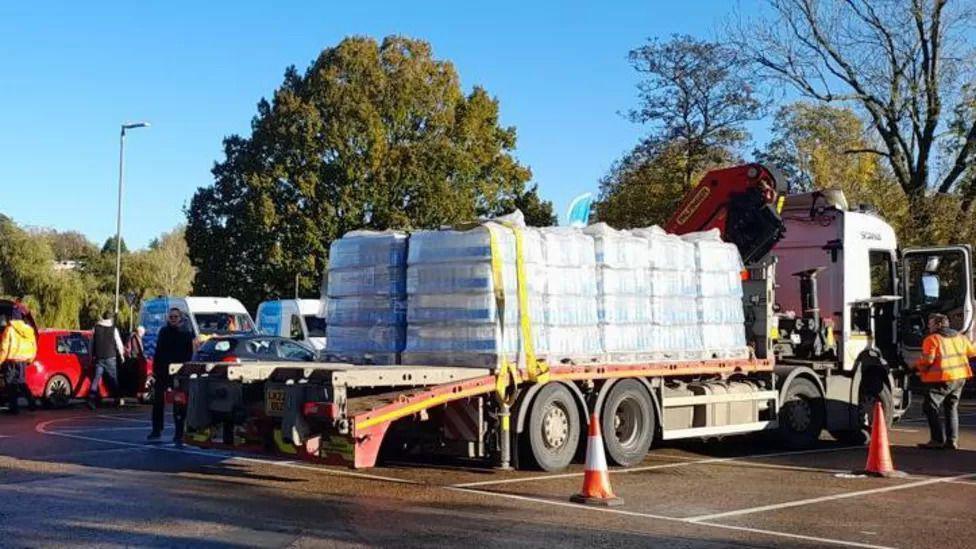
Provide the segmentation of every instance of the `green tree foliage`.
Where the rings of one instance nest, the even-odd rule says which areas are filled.
[[[20,297],[31,309],[42,327],[75,329],[91,327],[102,312],[114,309],[115,273],[115,249],[111,248],[103,252],[77,232],[60,233],[52,230],[23,230],[7,217],[0,215],[0,296],[11,298]],[[188,258],[182,226],[154,240],[149,250],[123,254],[122,262],[122,294],[135,293],[139,298],[157,294],[189,295],[194,272]],[[131,310],[122,304],[118,320],[124,327],[137,309]],[[57,269],[54,261],[73,260],[79,262],[73,269]]]
[[[874,146],[868,125],[851,109],[820,103],[797,102],[783,107],[776,114],[772,128],[774,135],[763,151],[757,151],[756,155],[759,160],[781,168],[790,180],[792,192],[831,189],[843,190],[851,205],[867,204],[873,207],[896,231],[902,245],[935,245],[957,243],[976,243],[976,220],[966,211],[969,204],[961,193],[936,193],[913,197],[907,195],[886,164],[877,155],[862,152]]]
[[[76,231],[67,231],[61,232],[49,229],[41,229],[36,233],[46,239],[52,250],[57,261],[83,261],[99,253],[98,248],[94,245],[82,234]],[[111,243],[114,245],[114,238]]]
[[[108,253],[116,253],[116,238],[113,236],[107,239],[101,248],[101,253],[105,254]],[[129,252],[128,248],[123,237],[121,241],[121,252],[124,254]]]
[[[686,183],[687,156],[680,146],[658,146],[645,142],[614,163],[609,172],[600,182],[600,196],[595,205],[596,218],[617,228],[631,228],[665,224],[676,209],[689,187]],[[723,155],[716,151],[714,155],[716,165],[731,161],[732,157],[728,152]],[[700,176],[715,165],[708,164],[698,168],[701,172],[693,172],[693,176]]]
[[[515,128],[499,126],[499,102],[478,86],[464,95],[452,63],[434,58],[428,43],[392,35],[379,44],[370,38],[353,37],[323,51],[303,75],[291,66],[271,101],[261,100],[248,137],[232,136],[224,139],[224,159],[214,167],[214,185],[197,190],[187,210],[188,223],[186,237],[192,262],[199,269],[195,282],[196,293],[237,296],[251,307],[268,296],[291,295],[296,274],[301,276],[303,294],[317,290],[331,241],[350,230],[435,227],[500,213],[519,200],[532,206],[539,198],[523,196],[531,173],[511,155],[516,143]]]
[[[789,180],[791,192],[807,192],[815,190],[836,189],[842,190],[852,206],[867,204],[876,208],[899,232],[909,221],[909,203],[905,194],[889,170],[876,155],[864,152],[874,145],[869,137],[869,130],[856,113],[848,108],[801,101],[781,107],[775,115],[772,127],[773,137],[763,150],[755,153],[757,160],[781,169]]]
[[[630,52],[630,60],[642,78],[639,87],[641,104],[629,114],[633,121],[649,125],[649,134],[635,148],[613,164],[609,172],[600,182],[600,197],[595,207],[597,219],[622,228],[664,223],[674,211],[687,191],[706,171],[737,160],[736,150],[750,138],[743,124],[762,116],[768,104],[735,51],[721,44],[686,36],[675,36],[665,43],[655,39]]]

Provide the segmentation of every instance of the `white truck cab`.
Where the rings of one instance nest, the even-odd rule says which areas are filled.
[[[244,306],[237,299],[226,297],[195,297],[162,296],[143,301],[140,311],[139,322],[145,329],[144,343],[146,354],[150,358],[154,356],[158,332],[167,322],[167,312],[174,308],[182,310],[186,323],[185,328],[193,333],[195,338],[236,333],[254,332],[254,322]]]
[[[326,333],[326,323],[325,318],[320,317],[321,300],[315,299],[288,299],[266,301],[260,304],[257,311],[257,328],[260,332],[306,342],[318,351],[325,349]]]

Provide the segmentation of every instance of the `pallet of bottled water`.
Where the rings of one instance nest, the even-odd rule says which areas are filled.
[[[451,229],[417,231],[408,236],[401,233],[353,233],[333,243],[328,285],[329,351],[336,351],[361,361],[368,355],[400,359],[402,364],[495,367],[504,359],[523,368],[530,343],[535,357],[551,363],[644,362],[747,357],[742,301],[741,262],[736,246],[720,241],[717,231],[676,236],[654,227],[623,231],[599,223],[583,229],[526,227],[518,214],[462,230]],[[527,333],[520,324],[525,315],[530,325]],[[524,285],[524,304],[519,295],[519,285]]]
[[[354,231],[333,242],[330,248],[329,265],[324,290],[327,325],[325,355],[328,360],[361,364],[397,364],[404,346],[406,323],[406,275],[407,233],[392,231],[378,232],[368,231]]]

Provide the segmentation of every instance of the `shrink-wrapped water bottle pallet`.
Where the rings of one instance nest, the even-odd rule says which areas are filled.
[[[371,352],[367,353],[347,352],[326,352],[324,356],[325,362],[330,362],[345,363],[361,365],[396,365],[401,363],[399,353],[393,353]]]

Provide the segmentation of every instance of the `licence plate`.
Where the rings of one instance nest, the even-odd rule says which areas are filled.
[[[284,411],[285,395],[285,391],[281,389],[275,389],[267,391],[266,402],[266,413],[269,415],[281,416]]]

